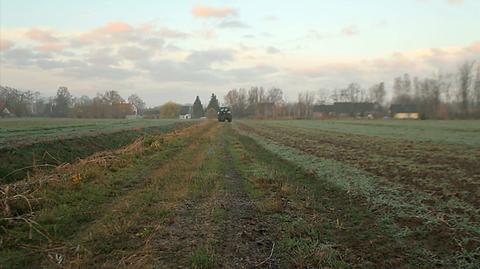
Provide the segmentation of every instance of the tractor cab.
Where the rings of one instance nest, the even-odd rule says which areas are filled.
[[[232,120],[232,114],[230,108],[226,107],[220,107],[219,111],[218,112],[218,121],[220,122],[224,122],[226,121],[231,122]]]

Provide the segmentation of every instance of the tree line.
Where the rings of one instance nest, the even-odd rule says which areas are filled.
[[[224,97],[226,105],[230,106],[235,117],[266,118],[311,118],[313,114],[313,106],[338,102],[351,103],[374,103],[379,105],[384,113],[388,113],[389,104],[404,104],[415,105],[422,118],[435,119],[464,118],[480,118],[480,65],[470,61],[462,64],[455,73],[439,73],[427,78],[411,77],[408,73],[394,78],[393,82],[391,99],[387,101],[387,93],[385,82],[379,82],[366,89],[357,83],[350,83],[346,87],[331,90],[327,89],[321,89],[317,91],[305,91],[298,94],[296,101],[289,102],[284,98],[282,89],[274,88],[267,90],[262,87],[252,87],[248,90],[243,88],[230,90]]]
[[[408,73],[394,78],[391,98],[387,101],[387,90],[384,82],[377,83],[368,88],[364,88],[357,83],[350,83],[345,88],[331,89],[321,89],[317,91],[304,91],[299,93],[296,101],[287,101],[282,89],[276,88],[266,89],[262,87],[252,87],[248,90],[243,88],[230,90],[224,97],[224,104],[230,107],[235,117],[266,118],[312,118],[314,105],[339,102],[354,103],[375,103],[383,107],[383,111],[387,112],[390,104],[411,104],[416,106],[423,118],[437,119],[460,118],[480,118],[480,64],[470,61],[462,63],[455,73],[441,73],[425,78],[411,77]],[[42,97],[40,93],[35,91],[24,91],[9,87],[0,86],[0,114],[6,109],[14,115],[19,117],[40,116],[88,118],[123,118],[127,115],[132,113],[132,107],[136,109],[138,114],[148,117],[177,118],[180,114],[183,106],[173,102],[168,102],[164,105],[152,108],[146,108],[145,102],[136,94],[130,95],[126,100],[116,91],[107,91],[98,94],[92,98],[85,95],[78,97],[72,96],[67,87],[60,87],[54,97]],[[198,95],[188,113],[194,118],[200,118],[206,116],[211,118],[215,117],[220,105],[216,95],[212,94],[208,105],[204,108]]]
[[[181,105],[172,101],[168,102],[161,106],[149,109],[146,110],[145,114],[149,117],[156,115],[160,118],[177,118],[183,113],[188,114],[194,119],[198,119],[203,117],[212,118],[217,117],[217,112],[219,111],[220,105],[216,95],[212,93],[210,100],[206,108],[203,106],[199,96],[196,97],[192,106],[188,105]],[[181,111],[183,107],[188,111]]]
[[[34,92],[29,90],[24,91],[9,87],[0,86],[0,112],[6,108],[11,114],[20,117],[42,116],[51,117],[99,118],[123,118],[127,115],[132,114],[136,112],[141,114],[145,109],[145,103],[138,95],[134,94],[130,95],[126,100],[116,91],[106,91],[103,93],[98,93],[95,97],[91,98],[85,95],[78,97],[74,97],[69,91],[67,87],[59,87],[55,96],[46,98],[41,96],[40,92]]]

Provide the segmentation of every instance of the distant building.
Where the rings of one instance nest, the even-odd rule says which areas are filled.
[[[0,105],[0,117],[14,117],[15,115],[8,110],[8,108],[1,104]]]
[[[315,118],[325,118],[329,116],[340,116],[363,117],[368,117],[381,111],[381,106],[375,103],[363,102],[336,102],[332,105],[315,105],[313,108],[313,113]]]
[[[313,108],[313,117],[316,118],[320,119],[327,118],[333,114],[335,110],[334,109],[334,105],[328,105],[323,104],[319,105],[314,105]]]
[[[390,108],[390,112],[393,118],[396,119],[419,119],[420,115],[415,104],[392,104]]]
[[[181,106],[179,117],[179,119],[191,119],[192,117],[192,106]]]

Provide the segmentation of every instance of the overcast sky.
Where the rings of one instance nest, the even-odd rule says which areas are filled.
[[[23,89],[39,90],[46,95],[54,95],[58,86],[67,86],[74,95],[90,95],[107,90],[117,90],[125,97],[135,92],[145,99],[148,105],[158,105],[170,100],[182,103],[192,103],[196,95],[200,95],[204,104],[213,91],[222,99],[228,89],[259,85],[282,88],[289,100],[294,100],[299,91],[344,87],[351,82],[357,82],[366,88],[375,82],[385,81],[389,86],[395,76],[408,72],[413,76],[428,76],[438,72],[453,71],[463,60],[480,60],[480,0],[305,0],[291,1],[269,0],[214,1],[100,0],[67,1],[61,0],[0,0],[0,84]]]

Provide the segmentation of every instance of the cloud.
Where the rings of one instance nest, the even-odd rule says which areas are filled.
[[[120,61],[119,57],[115,57],[115,56],[112,49],[107,47],[108,48],[93,49],[89,51],[85,58],[85,61],[90,64],[106,66],[114,66],[119,65]]]
[[[228,7],[217,8],[213,7],[203,6],[196,6],[192,8],[192,15],[196,17],[209,18],[221,18],[229,16],[235,15],[238,13],[235,9]]]
[[[153,56],[151,51],[141,48],[137,46],[125,46],[127,47],[123,47],[118,50],[118,54],[124,58],[124,59],[136,61],[137,60],[147,58]]]
[[[3,54],[2,64],[20,67],[26,67],[35,65],[38,60],[42,60],[51,59],[52,55],[48,53],[40,52],[36,52],[29,49],[23,48],[15,48],[5,51]]]
[[[32,40],[40,42],[57,42],[58,40],[58,38],[54,36],[54,34],[52,31],[44,30],[36,28],[33,28],[31,29],[25,33],[25,36]]]
[[[279,69],[275,67],[267,65],[257,65],[257,66],[241,68],[233,69],[225,71],[227,74],[231,76],[239,82],[249,81],[248,82],[256,81],[266,76],[275,74],[275,73],[279,72]]]
[[[269,16],[264,17],[264,20],[269,21],[277,21],[278,19],[278,17],[271,15]]]
[[[13,47],[13,42],[10,41],[5,39],[0,39],[0,52],[3,51],[7,50]]]
[[[347,26],[341,29],[341,34],[342,34],[346,36],[351,36],[358,35],[358,30],[356,26],[352,25],[351,26]]]
[[[134,28],[130,25],[126,23],[118,21],[120,22],[111,22],[106,24],[105,26],[99,27],[91,31],[82,34],[73,42],[78,42],[81,46],[89,43],[100,42],[106,42],[110,43],[119,41],[122,42],[126,41],[131,40],[135,37],[135,33]]]
[[[35,47],[36,50],[46,52],[59,52],[63,51],[66,47],[66,45],[58,43],[46,43],[48,44],[43,44]]]
[[[433,48],[402,52],[398,52],[382,57],[354,62],[334,63],[327,63],[317,66],[303,67],[289,70],[294,78],[300,76],[305,79],[305,84],[309,81],[313,81],[326,87],[338,87],[350,82],[357,82],[366,86],[381,81],[390,82],[395,77],[407,73],[420,77],[428,77],[437,72],[456,72],[458,65],[467,60],[471,60],[480,59],[480,40],[467,46],[459,47]]]
[[[141,69],[149,73],[151,78],[156,81],[167,82],[176,82],[199,83],[205,83],[214,84],[224,82],[225,78],[222,77],[221,72],[216,71],[207,66],[199,67],[186,61],[160,60],[155,61],[145,61],[137,63],[137,68]]]
[[[216,38],[217,35],[215,30],[211,29],[206,29],[198,31],[197,35],[204,39],[212,39]]]
[[[233,61],[234,57],[234,54],[232,50],[220,49],[221,50],[216,50],[196,51],[192,52],[186,59],[187,62],[194,66],[199,68],[208,67],[214,63],[223,63]]]
[[[159,36],[166,38],[185,38],[189,36],[189,34],[166,27],[163,27],[157,32]]]
[[[158,38],[155,37],[151,38],[147,38],[139,42],[141,45],[153,48],[157,48],[158,49],[163,48],[164,44],[165,44],[165,40],[161,39],[163,38]]]
[[[136,75],[138,73],[135,71],[116,67],[97,65],[88,65],[81,63],[74,65],[69,65],[66,62],[63,73],[69,76],[78,78],[83,79],[91,79],[96,78],[100,79],[117,80],[124,80]]]
[[[122,33],[129,32],[133,31],[133,27],[125,22],[118,21],[116,22],[111,22],[105,25],[106,26],[99,27],[90,32],[90,34],[95,35],[102,35],[109,34]]]
[[[271,46],[270,46],[266,48],[266,52],[269,54],[277,54],[281,52],[278,48]]]
[[[229,21],[225,21],[221,22],[218,26],[221,28],[248,28],[250,27],[246,24],[240,21],[236,20],[233,20]]]

